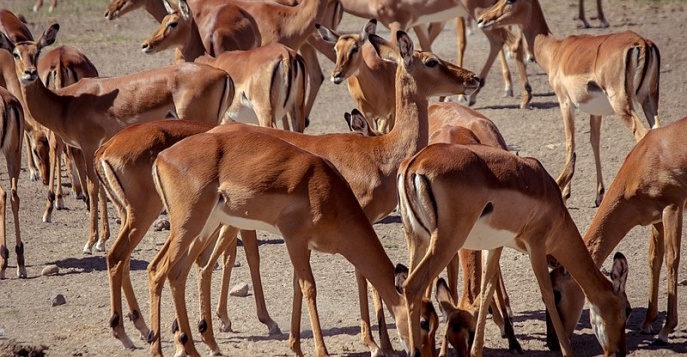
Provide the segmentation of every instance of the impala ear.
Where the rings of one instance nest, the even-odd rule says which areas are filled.
[[[618,252],[614,256],[613,261],[613,265],[611,273],[611,279],[613,283],[614,291],[617,295],[625,291],[625,287],[628,273],[628,265],[627,261],[625,257],[622,253]]]
[[[376,34],[377,20],[375,19],[371,19],[363,28],[360,34],[362,42],[366,41],[369,35],[372,34]]]
[[[456,310],[451,297],[448,286],[446,282],[443,278],[437,279],[436,288],[435,299],[437,302],[442,313],[444,322],[446,322],[450,313]]]
[[[403,31],[398,31],[396,35],[397,39],[397,44],[400,54],[403,59],[404,64],[406,68],[412,63],[413,57],[414,47],[413,43],[408,34]]]
[[[15,46],[13,42],[3,33],[5,32],[0,31],[0,48],[5,49],[11,53],[14,50]]]
[[[380,58],[386,61],[390,62],[397,63],[400,57],[396,48],[392,44],[381,37],[375,34],[371,34],[368,36],[368,40],[373,46],[373,47]]]
[[[181,15],[184,20],[188,21],[191,17],[191,12],[186,0],[179,0],[179,10]]]
[[[403,294],[403,285],[406,280],[408,276],[409,272],[408,268],[402,264],[401,265],[400,263],[396,265],[395,270],[395,283],[396,289],[399,294]]]
[[[168,1],[170,0],[162,0],[163,3],[166,10],[168,14],[173,14],[176,10],[173,5]]]
[[[332,30],[323,25],[316,23],[315,26],[321,38],[325,41],[331,44],[335,44],[338,40],[340,36]]]
[[[348,119],[350,131],[359,132],[366,136],[371,136],[369,125],[362,113],[357,109],[353,109],[352,113],[350,114]]]
[[[58,23],[54,23],[47,28],[36,43],[39,49],[51,45],[55,42],[56,38],[58,32],[60,27]]]

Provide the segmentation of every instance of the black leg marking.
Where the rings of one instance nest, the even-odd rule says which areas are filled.
[[[202,334],[206,331],[207,331],[208,326],[206,321],[207,320],[203,319],[198,323],[198,328],[200,333]]]
[[[113,329],[119,325],[119,321],[120,319],[119,314],[115,312],[112,316],[109,324],[112,329]]]

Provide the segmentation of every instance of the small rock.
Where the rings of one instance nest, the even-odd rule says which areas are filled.
[[[686,280],[682,280],[678,282],[678,285],[681,286],[687,286],[687,278]]]
[[[61,294],[56,294],[51,297],[51,302],[53,307],[62,305],[66,304],[66,300],[64,296]]]
[[[248,284],[244,283],[240,283],[236,285],[230,290],[230,296],[243,297],[247,297],[249,288]]]
[[[55,275],[59,273],[59,267],[56,265],[49,265],[45,267],[44,267],[41,273],[43,276]]]
[[[233,266],[234,267],[241,267],[241,263],[239,261],[235,261],[235,262]]]
[[[169,230],[170,228],[170,224],[168,220],[161,219],[154,223],[154,230],[157,231]]]

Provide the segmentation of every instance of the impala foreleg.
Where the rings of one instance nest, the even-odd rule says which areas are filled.
[[[559,97],[559,103],[560,105],[564,123],[565,135],[566,163],[563,170],[558,177],[556,181],[561,191],[564,201],[570,198],[571,192],[570,183],[574,174],[576,157],[575,152],[575,138],[574,109],[569,100]]]
[[[593,151],[594,158],[595,162],[596,171],[597,187],[597,192],[595,202],[595,206],[599,207],[605,193],[605,188],[603,180],[599,147],[600,143],[601,127],[601,116],[591,115],[590,118],[590,140]]]
[[[488,311],[488,309],[491,304],[495,289],[495,279],[502,250],[502,247],[487,251],[483,251],[484,255],[486,255],[486,267],[483,268],[482,275],[480,293],[480,306],[477,321],[474,340],[472,345],[471,352],[471,356],[482,356],[484,341],[486,318]]]
[[[172,329],[176,351],[175,356],[184,356],[201,357],[196,349],[191,330],[186,306],[185,293],[188,274],[193,264],[194,258],[198,257],[202,251],[206,248],[205,242],[201,240],[195,240],[184,254],[175,254],[169,261],[169,268],[167,276],[176,314]],[[173,244],[169,252],[173,252],[177,251]],[[201,279],[203,278],[201,270]]]
[[[660,341],[667,344],[669,335],[675,330],[678,320],[678,302],[677,298],[678,276],[681,243],[683,210],[684,202],[676,204],[672,204],[665,208],[663,212],[663,218],[665,242],[665,251],[666,267],[668,274],[668,305],[666,323],[659,333],[657,342]]]
[[[361,333],[361,340],[363,344],[369,348],[372,356],[380,356],[380,349],[374,340],[371,330],[370,321],[367,287],[367,281],[363,275],[360,272],[356,270],[355,274],[357,285],[361,319],[360,323]]]
[[[86,161],[86,172],[89,200],[88,209],[89,207],[90,226],[89,237],[87,242],[83,249],[83,254],[92,254],[92,248],[98,238],[98,209],[99,187],[99,182],[94,168],[93,161],[94,156],[93,151],[89,151],[88,154],[84,151],[84,158]]]
[[[649,300],[645,318],[641,326],[641,332],[647,334],[652,334],[653,330],[652,325],[656,320],[658,316],[658,296],[660,281],[660,274],[663,263],[665,251],[664,227],[663,223],[655,223],[652,227],[648,253],[650,273],[649,292]]]
[[[523,45],[524,41],[525,41],[522,35],[514,47],[516,67],[517,69],[519,80],[522,86],[522,100],[520,105],[520,109],[529,109],[531,100],[533,96],[532,93],[532,89],[530,84],[528,78],[525,60],[525,49]]]

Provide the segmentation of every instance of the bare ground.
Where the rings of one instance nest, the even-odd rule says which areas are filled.
[[[9,279],[0,283],[0,344],[0,355],[27,355],[16,351],[39,351],[44,344],[48,356],[148,356],[146,343],[136,340],[137,350],[127,351],[111,335],[108,322],[110,316],[108,283],[104,253],[84,257],[81,253],[87,230],[87,211],[71,195],[66,198],[67,209],[55,213],[53,223],[45,224],[40,221],[47,190],[40,183],[30,182],[25,171],[20,182],[21,211],[20,216],[29,276],[25,281],[14,278],[15,256],[11,255]],[[582,30],[574,19],[577,1],[545,1],[545,14],[552,29],[559,36],[582,33],[597,34],[630,29],[655,41],[662,53],[660,115],[664,125],[686,114],[685,93],[687,53],[684,49],[686,6],[682,1],[607,0],[604,7],[612,28]],[[119,75],[171,63],[172,53],[150,56],[140,53],[140,43],[157,25],[147,14],[139,12],[109,23],[102,16],[107,1],[64,0],[52,15],[30,13],[31,0],[2,0],[1,6],[26,15],[35,35],[56,20],[62,25],[57,43],[75,45],[84,51],[96,65],[102,75]],[[564,162],[564,136],[560,111],[546,76],[535,63],[528,68],[535,95],[532,110],[518,110],[519,83],[515,83],[516,98],[502,98],[502,83],[497,67],[492,70],[488,83],[478,98],[477,109],[495,121],[512,149],[524,156],[535,156],[556,177]],[[280,237],[261,235],[262,275],[271,315],[280,325],[284,334],[274,337],[256,320],[253,296],[229,299],[235,333],[216,333],[224,355],[289,355],[288,338],[291,296],[291,268]],[[312,263],[318,285],[318,303],[328,349],[334,355],[356,356],[368,353],[359,341],[358,306],[352,266],[339,256],[313,254]],[[633,356],[675,355],[687,353],[687,335],[683,322],[671,336],[671,344],[663,349],[649,346],[655,336],[640,334],[639,327],[646,311],[648,284],[647,253],[649,229],[636,227],[617,248],[628,257],[631,271],[627,289],[634,311],[627,327],[627,344]],[[515,313],[515,331],[528,355],[555,355],[546,351],[543,305],[526,255],[506,250],[502,259],[502,266]],[[577,172],[573,181],[573,194],[567,205],[582,233],[587,229],[595,211],[593,206],[595,186],[593,157],[587,140],[589,129],[586,117],[578,113],[577,128]],[[345,132],[343,112],[354,108],[345,88],[326,81],[319,95],[308,133]],[[630,131],[614,118],[603,120],[601,149],[607,188],[634,142]],[[132,261],[132,279],[145,316],[148,321],[146,267],[168,234],[151,231],[135,252]],[[399,217],[393,214],[374,227],[394,262],[407,262],[407,252]],[[598,355],[602,352],[591,331],[585,313],[572,342],[579,355]],[[478,73],[487,54],[484,35],[477,33],[469,38],[465,67]],[[498,328],[488,323],[485,355],[508,356],[507,343],[499,337]],[[170,294],[163,293],[163,344],[166,355],[174,354],[170,330],[172,312]],[[443,58],[455,58],[455,29],[449,25],[433,48]],[[238,260],[242,265],[234,269],[233,282],[250,282],[244,255],[240,249]],[[308,318],[303,316],[303,352],[312,355],[313,347]],[[658,330],[663,322],[667,302],[666,281],[663,276],[659,305],[661,314],[653,329]],[[187,298],[192,321],[198,308],[192,273]],[[358,31],[365,21],[346,15],[340,29],[344,31]],[[49,299],[54,292],[66,296],[67,305],[51,308]],[[41,269],[50,263],[60,266],[59,276],[40,276]],[[680,287],[678,305],[681,316],[687,313],[686,292]],[[118,229],[112,209],[109,216],[114,237]],[[392,333],[395,349],[402,350],[402,342]],[[8,188],[7,174],[0,172],[0,183]],[[134,337],[134,327],[126,320],[127,331]],[[323,60],[325,75],[331,70],[331,64]],[[198,343],[200,352],[207,355],[208,349]],[[14,237],[10,234],[8,241],[12,247]],[[684,265],[679,274],[686,278]]]

